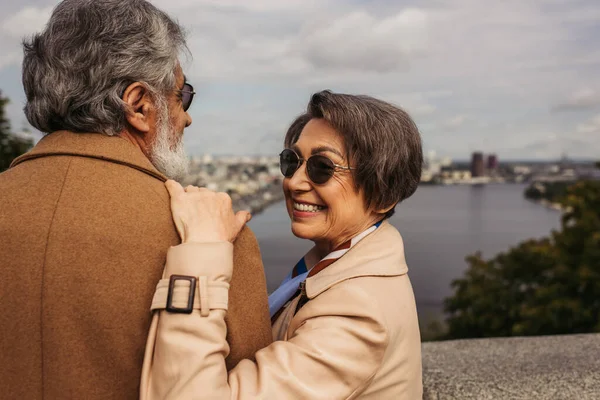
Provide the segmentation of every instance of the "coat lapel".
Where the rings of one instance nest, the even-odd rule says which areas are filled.
[[[365,276],[394,276],[406,274],[408,269],[405,259],[403,242],[400,233],[386,220],[380,227],[353,247],[342,257],[322,271],[306,280],[306,295],[311,299],[315,297],[332,286],[347,279]]]

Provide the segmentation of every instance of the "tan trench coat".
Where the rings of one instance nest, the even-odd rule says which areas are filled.
[[[276,341],[256,354],[256,361],[244,360],[228,373],[223,362],[229,349],[225,340],[226,328],[224,317],[227,311],[227,288],[232,268],[231,245],[225,242],[182,245],[169,249],[165,277],[175,274],[197,276],[195,311],[190,315],[156,311],[148,343],[142,380],[141,400],[176,399],[323,399],[415,400],[422,398],[421,351],[416,308],[412,288],[408,277],[401,236],[393,226],[384,221],[381,227],[361,241],[340,259],[318,274],[307,279],[305,288],[309,301],[293,316],[298,297],[286,309],[274,324],[273,333]],[[178,281],[174,291],[175,304],[179,307],[186,303],[190,284]],[[159,283],[152,308],[160,309],[165,307],[167,279]]]
[[[77,134],[66,132],[55,132],[43,138],[33,150],[15,161],[10,169],[0,175],[0,269],[2,276],[0,287],[0,399],[133,399],[138,397],[144,349],[151,318],[148,306],[164,267],[168,247],[180,243],[170,212],[169,196],[164,186],[165,177],[156,170],[142,152],[124,139],[97,134]],[[247,228],[235,244],[233,278],[229,295],[228,334],[232,351],[227,361],[233,365],[271,342],[266,286],[259,251],[253,234]]]

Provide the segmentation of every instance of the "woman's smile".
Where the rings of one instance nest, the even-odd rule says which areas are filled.
[[[327,208],[325,206],[301,201],[297,201],[293,200],[293,215],[294,219],[298,219],[309,218],[315,217],[323,213]]]

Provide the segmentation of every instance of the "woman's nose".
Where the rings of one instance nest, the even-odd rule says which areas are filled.
[[[311,188],[310,181],[307,175],[306,164],[305,162],[302,162],[298,169],[294,173],[291,178],[290,176],[289,186],[291,190],[300,191],[309,191]]]

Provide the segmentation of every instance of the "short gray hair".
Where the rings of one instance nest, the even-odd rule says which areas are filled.
[[[176,85],[175,73],[180,53],[187,50],[183,29],[165,13],[144,0],[64,0],[54,10],[44,31],[23,42],[24,54],[22,79],[27,100],[24,110],[29,123],[42,132],[48,133],[59,130],[68,130],[76,132],[94,132],[116,135],[126,127],[125,113],[127,106],[121,98],[125,89],[133,82],[142,82],[154,96],[163,96]]]
[[[323,118],[343,137],[346,155],[354,164],[353,176],[357,189],[364,189],[366,206],[381,209],[392,207],[385,215],[386,219],[394,214],[394,208],[396,204],[409,197],[416,191],[421,177],[423,158],[421,136],[415,123],[405,111],[393,105],[369,96],[341,94],[325,90],[312,95],[305,113],[296,118],[289,128],[285,138],[285,146],[290,147],[297,142],[305,125],[313,118]]]

